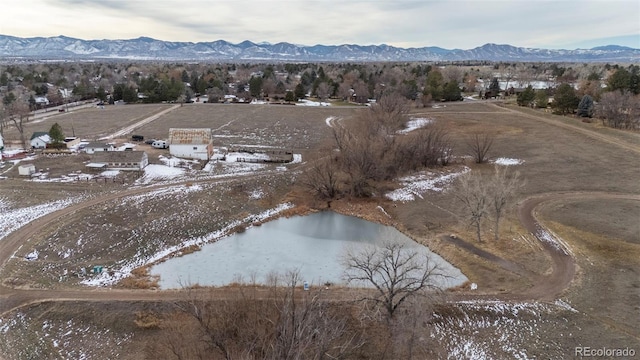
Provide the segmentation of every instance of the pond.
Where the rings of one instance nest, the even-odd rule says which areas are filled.
[[[170,259],[151,268],[150,274],[160,276],[160,287],[164,289],[177,288],[198,284],[204,286],[222,286],[237,282],[255,282],[265,284],[270,274],[284,274],[290,271],[299,271],[301,280],[313,285],[320,285],[328,282],[334,284],[344,284],[343,277],[345,269],[341,261],[348,251],[358,252],[368,247],[379,246],[390,240],[403,244],[407,248],[429,257],[430,261],[437,263],[448,277],[441,279],[439,285],[443,287],[455,287],[467,281],[466,277],[457,269],[426,247],[416,243],[393,227],[382,225],[357,218],[327,211],[304,216],[277,219],[257,227],[251,227],[246,232],[235,234],[203,246],[201,250],[184,256]]]

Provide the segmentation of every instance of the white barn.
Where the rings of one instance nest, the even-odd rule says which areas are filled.
[[[170,154],[177,157],[183,158],[203,160],[209,160],[213,153],[212,130],[207,128],[170,128],[169,135],[169,146]]]

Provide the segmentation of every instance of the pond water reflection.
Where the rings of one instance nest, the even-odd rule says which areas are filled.
[[[382,225],[360,219],[331,212],[322,212],[309,215],[278,219],[250,229],[243,233],[233,235],[202,247],[200,251],[171,259],[152,267],[150,274],[160,276],[160,288],[167,289],[196,284],[211,286],[227,285],[241,279],[249,282],[253,277],[259,283],[265,283],[268,274],[283,274],[291,270],[299,270],[302,280],[316,286],[328,282],[341,285],[344,271],[341,259],[349,249],[356,251],[368,246],[378,246],[391,239],[428,256],[440,265],[449,278],[442,280],[445,287],[454,287],[468,280],[459,270],[425,247],[416,243],[392,227]]]

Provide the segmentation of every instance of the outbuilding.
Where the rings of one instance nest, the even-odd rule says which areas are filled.
[[[24,176],[30,176],[36,172],[36,169],[34,164],[22,164],[24,165],[19,165],[18,170],[19,175]]]
[[[131,170],[129,171],[143,170],[148,164],[148,156],[146,152],[142,151],[107,151],[103,152],[96,152],[91,158],[91,162],[86,166],[92,168],[108,170]]]
[[[113,144],[107,144],[99,142],[91,142],[85,146],[85,152],[88,154],[93,154],[99,152],[115,151],[114,150],[115,148]]]
[[[213,153],[212,130],[208,128],[170,128],[169,133],[169,146],[170,154],[177,157],[183,158],[203,160],[209,160]]]

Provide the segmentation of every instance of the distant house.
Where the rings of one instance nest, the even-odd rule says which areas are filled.
[[[35,98],[35,104],[37,105],[44,106],[48,106],[50,103],[47,97],[43,96],[38,96],[36,97]]]
[[[92,154],[90,163],[86,166],[94,169],[107,170],[131,170],[129,171],[143,170],[148,164],[148,156],[146,152],[142,151],[103,151]]]
[[[99,142],[91,142],[85,146],[85,152],[88,154],[93,154],[99,152],[115,151],[113,150],[115,149],[113,145],[114,144],[107,144]]]
[[[170,154],[177,157],[202,160],[209,160],[213,153],[212,130],[207,128],[171,128],[169,131],[169,148]]]
[[[47,147],[47,145],[52,143],[52,140],[48,133],[49,132],[34,132],[31,137],[30,140],[31,147],[34,149],[43,149]]]

